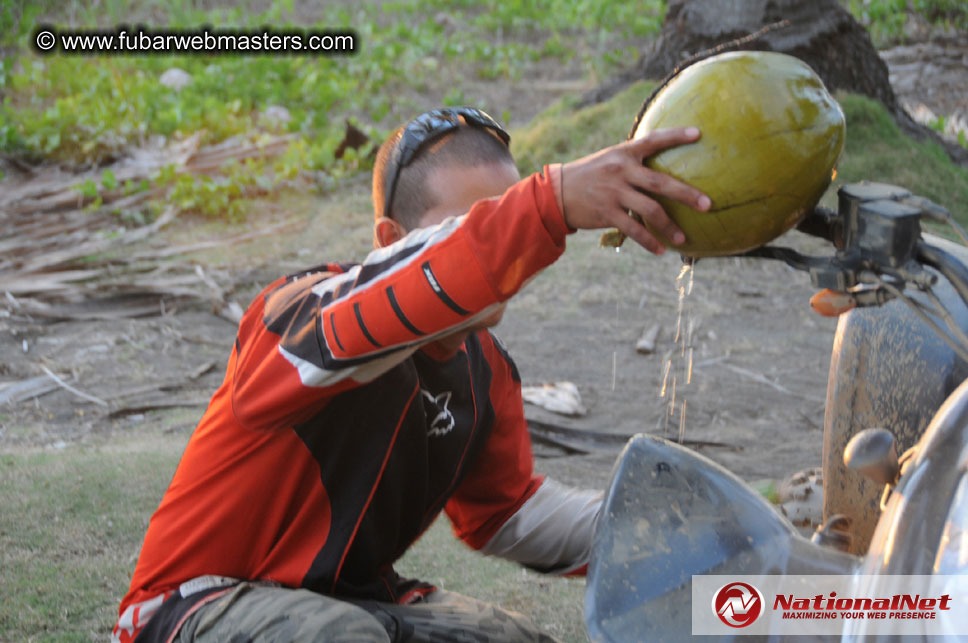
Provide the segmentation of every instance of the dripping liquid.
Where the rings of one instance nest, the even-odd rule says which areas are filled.
[[[698,324],[687,304],[694,285],[694,260],[687,259],[675,281],[678,294],[678,302],[674,341],[675,347],[664,359],[662,385],[660,391],[660,397],[665,400],[665,409],[662,422],[663,431],[669,433],[671,423],[678,416],[678,439],[681,444],[684,440],[686,425],[687,395],[692,382],[694,348],[693,341]]]

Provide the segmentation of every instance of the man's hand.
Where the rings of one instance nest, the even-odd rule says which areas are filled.
[[[650,195],[665,196],[700,211],[706,211],[711,205],[710,199],[699,191],[667,175],[643,166],[644,159],[667,148],[696,141],[700,135],[698,129],[691,127],[655,131],[644,137],[610,147],[562,166],[562,198],[565,221],[571,228],[580,229],[617,228],[654,254],[661,255],[666,247],[647,228],[628,216],[628,210],[635,212],[675,245],[685,242],[685,236],[657,202]]]

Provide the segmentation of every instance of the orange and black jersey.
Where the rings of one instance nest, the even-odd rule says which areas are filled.
[[[225,377],[188,444],[171,484],[152,518],[114,636],[119,641],[133,640],[166,598],[192,595],[192,589],[239,579],[268,581],[333,595],[405,602],[407,593],[430,587],[398,578],[391,566],[444,509],[461,538],[480,550],[542,484],[534,474],[517,372],[508,354],[488,331],[473,332],[454,356],[436,354],[432,340],[479,321],[562,253],[567,232],[548,170],[513,185],[503,197],[479,202],[466,215],[414,232],[392,246],[372,252],[361,265],[329,264],[278,280],[256,298],[242,319]],[[151,634],[163,641],[172,629]]]

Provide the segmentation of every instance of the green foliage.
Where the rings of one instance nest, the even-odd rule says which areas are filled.
[[[100,163],[119,153],[126,145],[152,134],[180,138],[200,130],[205,132],[203,142],[217,142],[257,127],[260,111],[272,104],[287,104],[293,116],[286,130],[313,132],[327,129],[328,110],[341,94],[349,94],[351,82],[316,72],[299,58],[227,57],[213,59],[156,57],[136,58],[90,58],[55,56],[42,58],[26,57],[10,79],[10,97],[0,116],[12,130],[20,147],[36,156],[78,163]],[[191,85],[176,93],[160,84],[158,78],[169,67],[184,68],[192,77]],[[266,79],[264,83],[245,82],[250,77]],[[337,142],[325,137],[323,144],[334,147]]]
[[[613,43],[640,43],[643,39],[658,33],[665,13],[665,2],[661,0],[602,2],[594,0],[542,0],[537,2],[522,0],[477,2],[473,0],[435,0],[422,3],[422,7],[454,15],[458,22],[470,28],[471,33],[497,34],[499,38],[472,42],[468,48],[472,50],[471,57],[485,63],[478,73],[486,77],[514,77],[520,69],[520,60],[535,60],[546,57],[564,61],[578,54],[585,64],[598,74],[629,62],[630,47],[615,47]],[[639,56],[636,49],[631,59]],[[467,35],[461,32],[461,41]]]
[[[83,196],[90,199],[94,199],[100,194],[96,183],[92,179],[88,179],[78,186],[78,190],[81,194]]]
[[[527,65],[540,61],[555,65],[577,57],[597,74],[630,58],[629,40],[657,32],[665,9],[663,1],[605,3],[580,0],[490,2],[396,0],[380,4],[324,6],[314,11],[316,23],[299,27],[356,30],[358,54],[343,56],[38,56],[31,45],[31,30],[40,20],[65,28],[103,28],[146,22],[154,28],[169,28],[292,26],[293,0],[277,0],[261,13],[247,13],[238,8],[201,10],[193,0],[74,1],[67,10],[55,2],[33,3],[28,10],[22,0],[0,7],[0,26],[14,55],[6,58],[0,68],[0,151],[83,166],[103,164],[122,154],[127,146],[157,134],[175,140],[202,131],[202,145],[256,132],[301,134],[302,142],[282,159],[259,167],[243,166],[244,171],[260,170],[260,176],[246,179],[243,171],[229,171],[218,177],[156,177],[154,184],[171,187],[170,200],[202,214],[238,218],[245,209],[239,202],[251,194],[263,193],[302,170],[323,171],[334,178],[369,166],[368,156],[334,159],[344,119],[357,118],[376,141],[382,138],[396,121],[414,112],[414,106],[394,99],[433,84],[444,67],[457,63],[482,79],[520,79]],[[178,92],[161,85],[159,76],[174,66],[190,74],[192,81]],[[269,124],[260,116],[271,104],[285,106],[292,118],[284,124]],[[466,103],[464,83],[456,83],[442,99],[447,105]],[[85,184],[80,191],[98,205],[99,192]],[[622,41],[626,48],[606,45]]]
[[[635,3],[627,2],[604,3],[596,0],[547,0],[533,1],[519,0],[479,2],[475,0],[438,0],[423,4],[438,10],[454,11],[459,8],[467,10],[470,24],[491,31],[506,30],[512,33],[531,34],[549,31],[571,33],[620,30],[621,34],[640,37],[656,33],[665,12],[664,2],[653,0]]]
[[[657,31],[662,12],[662,3],[654,0],[643,7],[631,2],[608,6],[586,0],[558,0],[540,3],[459,3],[402,1],[350,10],[342,6],[323,9],[316,27],[355,27],[360,53],[346,57],[250,56],[38,57],[30,53],[28,33],[16,39],[22,53],[7,77],[9,96],[0,113],[0,125],[7,134],[4,149],[19,149],[34,156],[84,164],[104,162],[132,142],[152,134],[177,137],[204,130],[206,142],[219,141],[259,125],[259,113],[270,105],[284,105],[293,117],[282,129],[309,135],[317,147],[334,149],[339,139],[325,134],[348,115],[364,115],[378,125],[389,113],[388,101],[378,98],[408,84],[417,86],[444,61],[458,59],[477,63],[477,73],[487,79],[520,77],[523,63],[547,57],[567,59],[582,41],[599,39],[605,34],[633,37]],[[276,2],[264,14],[244,16],[245,25],[235,23],[243,17],[230,11],[205,12],[193,9],[186,0],[165,7],[168,26],[183,27],[211,24],[220,27],[285,23],[287,3]],[[104,14],[127,23],[116,0],[97,13],[93,7],[79,21],[84,27],[105,26]],[[191,84],[175,92],[158,83],[159,75],[174,66],[191,74]],[[463,28],[449,34],[433,17],[436,11],[447,11]],[[582,33],[591,24],[599,27],[590,37]]]
[[[752,480],[749,484],[756,492],[772,504],[780,504],[780,498],[776,480],[768,479]]]
[[[947,127],[949,121],[949,117],[943,116],[938,116],[933,120],[927,124],[927,126],[940,134],[944,133]],[[968,140],[963,130],[958,130],[958,141],[961,146],[968,148]]]
[[[102,176],[102,185],[105,190],[114,190],[117,186],[117,181],[114,174],[110,169],[106,169]]]
[[[932,24],[952,27],[963,31],[968,30],[968,4],[963,0],[845,0],[850,12],[869,30],[874,43],[881,45],[904,40],[904,27],[915,13]]]
[[[519,131],[512,132],[512,146],[520,171],[524,174],[539,170],[541,164],[566,161],[594,152],[607,146],[624,140],[642,103],[655,85],[649,82],[641,82],[633,85],[609,101],[579,110],[573,108],[573,99],[560,101],[539,114],[531,124]]]
[[[294,133],[301,141],[282,157],[269,163],[247,164],[210,177],[155,177],[151,185],[170,188],[170,199],[208,216],[242,217],[248,196],[266,193],[304,170],[317,171],[317,185],[330,184],[347,174],[369,167],[367,154],[335,160],[344,118],[355,118],[376,141],[398,121],[424,105],[415,97],[440,84],[441,74],[460,69],[473,77],[451,83],[441,101],[451,105],[465,103],[472,78],[518,80],[531,65],[580,64],[589,74],[602,75],[637,56],[635,45],[658,31],[666,8],[663,0],[596,2],[589,0],[487,0],[402,0],[353,6],[341,2],[313,9],[314,24],[295,18],[292,0],[274,0],[260,14],[231,6],[203,11],[194,0],[75,0],[67,5],[52,0],[0,2],[0,41],[8,53],[0,65],[0,152],[90,166],[109,162],[131,145],[157,134],[175,140],[202,131],[202,145],[262,133]],[[31,30],[41,20],[65,27],[103,28],[143,22],[159,27],[189,28],[207,24],[219,28],[250,28],[260,25],[355,29],[358,53],[346,56],[37,56],[30,44]],[[932,21],[968,28],[968,6],[960,0],[844,0],[880,40],[899,37],[909,13],[917,12]],[[160,85],[159,76],[174,66],[191,75],[191,82],[178,92]],[[292,118],[286,123],[270,123],[260,116],[271,104],[285,106]],[[99,185],[79,188],[96,208],[102,191],[118,188],[105,176]],[[523,157],[523,165],[557,157],[560,151],[550,144],[543,144],[554,155]],[[547,125],[550,138],[560,148],[564,134]],[[624,135],[624,123],[615,130]]]
[[[906,6],[906,0],[849,0],[848,5],[851,12],[869,31],[873,40],[877,43],[898,39],[901,35],[907,18],[905,10]]]

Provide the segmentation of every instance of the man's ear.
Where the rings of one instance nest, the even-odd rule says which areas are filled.
[[[375,247],[385,247],[399,240],[405,236],[407,232],[399,222],[385,217],[379,217],[374,224],[374,243]]]

